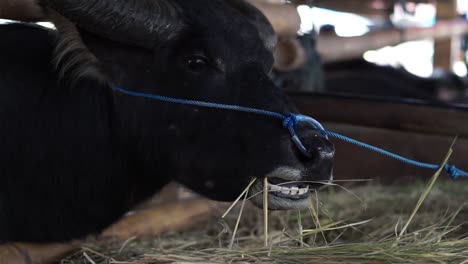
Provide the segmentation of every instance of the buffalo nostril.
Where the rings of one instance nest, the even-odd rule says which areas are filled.
[[[332,143],[328,139],[324,137],[318,136],[315,133],[314,135],[306,136],[301,137],[300,140],[304,148],[302,149],[296,147],[299,159],[303,162],[312,163],[318,163],[325,160],[329,160],[333,159],[334,155],[334,147]]]

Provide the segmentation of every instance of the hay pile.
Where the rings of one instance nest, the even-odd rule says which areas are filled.
[[[263,211],[246,205],[232,251],[228,248],[236,221],[238,208],[229,214],[225,219],[217,218],[205,225],[196,227],[189,231],[144,240],[112,241],[103,242],[89,241],[81,251],[63,260],[62,263],[132,263],[136,264],[159,263],[324,263],[468,263],[468,223],[468,210],[463,206],[468,199],[468,182],[453,182],[447,181],[436,184],[409,225],[407,230],[402,236],[398,236],[413,211],[418,200],[426,187],[423,183],[400,186],[386,186],[370,185],[355,187],[347,191],[336,187],[321,191],[313,200],[315,209],[286,212],[269,212],[269,248],[264,248],[263,231]]]

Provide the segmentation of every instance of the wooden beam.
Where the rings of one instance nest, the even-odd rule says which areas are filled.
[[[466,159],[468,152],[468,107],[429,105],[413,102],[401,102],[339,96],[323,96],[314,94],[294,93],[288,93],[301,113],[311,116],[322,122],[325,128],[373,145],[386,149],[409,158],[436,164],[442,161],[453,139],[458,134],[459,138],[455,147],[455,152],[449,163],[457,165],[463,170],[468,170]],[[334,175],[336,179],[368,179],[381,181],[387,183],[398,181],[413,181],[417,179],[428,179],[434,171],[406,165],[365,149],[335,139],[331,139],[335,145],[336,151]]]
[[[60,259],[78,248],[77,243],[56,244],[36,243],[38,244],[26,243],[11,243],[1,244],[0,242],[0,264],[33,264],[60,263]]]
[[[314,6],[340,11],[364,15],[387,14],[387,15],[393,11],[394,5],[397,0],[351,0],[347,1],[341,0],[314,0],[313,2]],[[432,3],[434,0],[413,0],[410,2],[427,3]],[[442,0],[440,1],[446,1]]]
[[[384,31],[372,33],[357,37],[353,37],[345,38],[337,36],[325,35],[320,35],[317,44],[318,51],[324,62],[330,62],[359,57],[366,51],[379,48],[390,45],[395,45],[402,42],[403,38],[401,33],[396,30],[386,30]]]
[[[434,27],[426,28],[420,28],[416,27],[408,28],[403,31],[393,29],[370,33],[362,36],[345,38],[334,36],[320,36],[318,42],[318,50],[325,62],[330,62],[359,57],[366,51],[394,45],[407,41],[433,38],[438,40],[450,38],[468,33],[468,23],[462,19],[452,19],[454,20],[438,21]]]
[[[322,95],[306,93],[288,93],[295,104],[303,113],[310,115],[321,121],[387,129],[452,137],[456,135],[468,138],[468,107],[461,107],[446,105],[428,105],[421,101],[413,101],[380,100],[369,98],[346,96],[340,96]]]
[[[331,139],[335,147],[336,151],[334,165],[334,175],[336,180],[345,179],[367,179],[373,182],[389,183],[402,182],[414,182],[418,180],[423,180],[427,181],[433,174],[434,170],[420,168],[405,164],[387,157],[339,140]],[[367,143],[386,149],[403,156],[420,161],[435,164],[440,164],[448,150],[455,136],[442,136],[420,133],[351,125],[340,123],[324,123],[324,126],[329,129]],[[468,138],[459,138],[456,143],[450,162],[463,170],[468,170],[468,165],[465,160],[468,155]],[[441,175],[441,180],[446,180],[451,179],[444,171]]]
[[[382,0],[378,1],[372,0],[353,0],[349,1],[337,0],[316,0],[312,3],[317,7],[330,9],[345,12],[353,13],[363,15],[382,15],[389,14],[390,10],[393,10],[394,0]]]
[[[134,237],[139,238],[143,237],[160,235],[167,232],[178,231],[188,228],[207,219],[207,218],[217,210],[213,210],[219,205],[216,202],[200,198],[193,200],[177,201],[154,207],[138,210],[133,214],[128,215],[103,232],[100,237],[102,239],[114,239],[116,238],[124,240]]]

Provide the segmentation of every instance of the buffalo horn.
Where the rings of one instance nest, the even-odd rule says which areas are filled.
[[[182,21],[178,18],[179,14],[177,7],[169,0],[47,0],[46,5],[78,25],[78,27],[90,32],[118,42],[142,47],[151,48],[157,45],[163,40],[167,40],[173,38],[182,27]]]

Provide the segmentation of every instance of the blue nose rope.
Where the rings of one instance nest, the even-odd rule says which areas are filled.
[[[113,89],[121,93],[132,96],[146,98],[160,101],[208,108],[212,108],[250,113],[272,117],[279,119],[282,121],[284,127],[288,129],[291,135],[293,142],[304,155],[309,156],[311,155],[300,139],[295,130],[296,125],[300,123],[305,123],[311,125],[324,136],[328,137],[332,137],[358,146],[381,154],[404,163],[423,168],[436,170],[440,168],[440,165],[420,162],[407,158],[401,156],[385,150],[359,141],[325,129],[318,121],[311,117],[295,113],[281,114],[276,112],[260,109],[235,105],[222,104],[202,101],[182,99],[128,90],[121,87],[114,86]],[[460,177],[468,177],[468,173],[459,169],[452,165],[446,164],[444,169],[454,181],[455,180]]]

